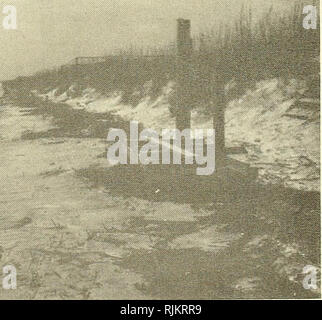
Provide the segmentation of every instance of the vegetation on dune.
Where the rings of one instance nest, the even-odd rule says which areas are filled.
[[[320,40],[320,28],[307,30],[303,26],[303,3],[299,1],[293,5],[292,9],[284,13],[276,12],[273,7],[263,15],[262,19],[255,20],[251,8],[242,8],[239,19],[231,25],[222,25],[216,29],[200,35],[193,39],[194,47],[193,57],[190,62],[190,93],[192,105],[209,103],[213,99],[216,88],[221,88],[230,81],[234,79],[237,84],[234,97],[240,94],[259,80],[277,77],[294,78],[307,78],[317,73],[315,59],[319,56]],[[177,69],[173,44],[163,48],[154,50],[152,57],[142,50],[136,50],[133,46],[129,49],[120,51],[119,55],[112,57],[105,62],[88,65],[71,65],[61,69],[41,71],[30,77],[18,78],[10,83],[20,84],[29,90],[34,89],[45,91],[52,88],[59,88],[59,92],[65,92],[72,83],[77,83],[80,88],[92,87],[104,94],[108,94],[116,90],[124,93],[123,97],[124,101],[134,104],[140,99],[140,95],[133,95],[134,91],[144,93],[144,84],[152,79],[153,85],[149,92],[152,97],[158,95],[162,87],[171,79],[176,79]],[[312,85],[319,91],[319,79],[313,79]]]

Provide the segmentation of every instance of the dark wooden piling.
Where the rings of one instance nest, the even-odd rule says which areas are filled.
[[[191,127],[191,108],[190,101],[191,71],[191,64],[192,52],[191,25],[190,20],[182,19],[178,19],[177,22],[177,88],[176,111],[176,128],[180,130],[187,129]]]
[[[215,95],[215,103],[213,107],[213,127],[215,131],[215,150],[216,164],[216,168],[224,167],[226,162],[225,133],[225,106],[226,102],[224,88],[224,84],[221,80],[217,80],[215,86],[216,84]]]

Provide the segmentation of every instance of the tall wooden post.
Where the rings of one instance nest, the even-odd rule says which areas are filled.
[[[183,130],[191,127],[191,117],[190,94],[191,72],[190,73],[192,52],[191,25],[190,20],[178,19],[177,22],[177,88],[176,111],[176,129]]]
[[[225,96],[224,83],[217,78],[216,85],[216,96],[214,108],[213,113],[213,125],[215,132],[215,146],[216,168],[224,167],[225,163],[226,154],[225,145]]]

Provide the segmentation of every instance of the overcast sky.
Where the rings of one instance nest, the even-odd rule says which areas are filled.
[[[143,46],[154,46],[174,40],[175,34],[176,19],[180,17],[191,19],[193,34],[209,29],[220,21],[228,22],[238,15],[242,2],[251,5],[258,13],[274,4],[276,9],[285,10],[295,0],[0,0],[0,14],[4,5],[15,5],[17,9],[18,29],[14,31],[4,30],[2,26],[2,20],[5,15],[1,13],[0,36],[0,80],[30,73],[40,69],[62,64],[77,56],[92,56],[105,54],[116,48],[121,48],[131,43]]]

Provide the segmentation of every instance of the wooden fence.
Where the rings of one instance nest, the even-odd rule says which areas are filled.
[[[91,57],[77,57],[73,59],[68,63],[61,67],[61,73],[64,78],[73,78],[76,74],[80,77],[86,76],[88,70],[94,70],[102,68],[108,69],[114,64],[126,65],[135,63],[136,58],[141,61],[162,60],[175,62],[176,78],[176,98],[174,107],[176,120],[176,125],[177,129],[182,130],[191,128],[191,115],[193,95],[198,88],[192,88],[196,84],[193,78],[194,70],[193,60],[194,52],[193,43],[191,35],[191,21],[184,19],[177,19],[177,26],[176,57],[172,55],[141,55],[137,56],[129,54]],[[225,163],[225,119],[224,115],[225,111],[225,104],[224,83],[219,81],[217,76],[217,81],[206,84],[213,89],[210,95],[215,98],[209,103],[212,108],[213,120],[213,126],[216,136],[215,142],[216,162],[216,168],[223,166]],[[184,140],[181,145],[184,147]]]

